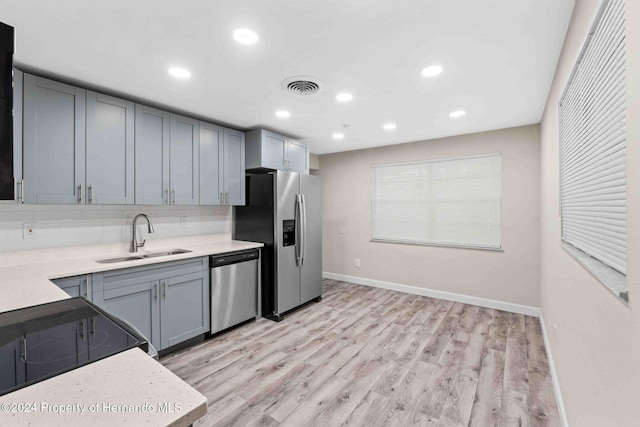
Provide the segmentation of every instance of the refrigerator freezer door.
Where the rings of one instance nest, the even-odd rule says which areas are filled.
[[[305,247],[301,250],[304,257],[301,269],[301,304],[321,296],[322,292],[322,198],[321,179],[317,176],[301,174],[300,177],[300,191],[304,196],[304,202],[306,213],[305,227],[303,231],[305,237],[303,238]]]
[[[299,174],[281,171],[276,173],[276,201],[277,205],[276,216],[276,241],[275,245],[276,255],[276,302],[275,310],[276,314],[280,314],[300,305],[300,270],[296,263],[296,249],[300,242],[296,241],[296,245],[284,246],[283,241],[283,221],[295,219],[296,196],[300,193]],[[301,225],[296,221],[295,225],[296,229]]]

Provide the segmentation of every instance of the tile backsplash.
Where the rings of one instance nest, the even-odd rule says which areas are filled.
[[[229,233],[231,229],[231,206],[145,206],[93,205],[81,206],[59,205],[22,205],[7,203],[0,203],[0,252],[14,251],[85,245],[96,245],[131,241],[132,219],[137,213],[146,213],[154,225],[155,233],[148,235],[145,221],[138,221],[138,238],[147,240],[213,233]],[[33,225],[33,238],[24,238],[23,230],[26,224]]]

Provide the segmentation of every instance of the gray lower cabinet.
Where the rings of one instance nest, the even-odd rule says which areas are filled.
[[[0,388],[4,390],[12,388],[25,382],[26,373],[24,367],[25,366],[21,359],[21,355],[23,354],[23,338],[19,337],[11,339],[7,339],[7,337],[4,337],[0,343],[0,368],[3,373],[9,372],[13,372],[13,375],[0,375]]]
[[[23,120],[23,182],[24,203],[55,204],[73,204],[84,203],[85,173],[85,90],[69,85],[24,73]]]
[[[200,123],[200,205],[244,205],[245,201],[245,133],[203,122]]]
[[[209,331],[209,279],[208,258],[204,257],[98,273],[93,274],[93,302],[97,305],[132,324],[148,338],[157,350],[164,349]]]
[[[58,278],[51,281],[72,297],[76,297],[81,296],[88,300],[92,300],[92,294],[91,285],[92,279],[91,275],[83,275],[79,276],[75,276],[64,278]]]

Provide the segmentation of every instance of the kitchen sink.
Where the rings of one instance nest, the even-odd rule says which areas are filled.
[[[157,257],[174,255],[188,253],[192,252],[191,250],[179,249],[172,249],[170,250],[163,251],[141,254],[135,255],[131,255],[120,257],[98,260],[95,262],[104,264],[121,262],[138,260]]]

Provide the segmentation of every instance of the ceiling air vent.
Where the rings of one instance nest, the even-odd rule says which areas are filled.
[[[282,83],[282,88],[288,91],[298,95],[309,95],[314,94],[320,91],[321,85],[319,81],[310,77],[306,76],[296,76],[285,79]]]

